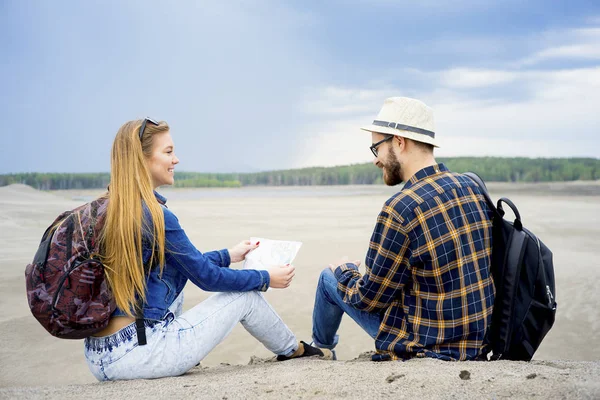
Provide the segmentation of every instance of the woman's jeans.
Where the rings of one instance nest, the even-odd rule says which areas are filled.
[[[89,368],[99,381],[125,379],[156,378],[181,375],[195,366],[216,346],[229,334],[237,323],[241,322],[245,329],[269,350],[278,355],[288,355],[297,349],[297,341],[294,335],[264,298],[260,292],[232,292],[215,294],[181,315],[183,292],[172,304],[164,320],[160,321],[145,320],[147,344],[143,346],[138,345],[135,323],[130,325],[111,335],[104,337],[89,337],[85,339],[85,355]]]
[[[379,313],[371,313],[355,309],[354,307],[345,303],[342,297],[337,290],[338,282],[333,272],[328,268],[323,270],[319,278],[313,312],[313,334],[312,334],[314,345],[321,348],[334,349],[338,343],[339,339],[337,332],[343,316],[345,312],[357,323],[374,339],[378,334],[380,325],[382,320]]]

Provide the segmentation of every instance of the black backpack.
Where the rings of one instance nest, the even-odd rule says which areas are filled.
[[[485,184],[478,175],[468,171],[465,175],[475,181],[481,189],[493,214],[492,261],[492,270],[496,291],[491,325],[486,334],[483,352],[483,357],[493,360],[501,359],[529,361],[554,323],[557,305],[555,298],[555,283],[552,253],[533,233],[523,227],[519,211],[513,202],[506,198],[500,198],[495,206],[488,193]],[[504,219],[503,203],[513,211],[515,217],[514,223]]]

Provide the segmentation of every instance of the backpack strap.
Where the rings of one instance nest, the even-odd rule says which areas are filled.
[[[143,313],[143,302],[141,298],[138,301],[136,308],[136,330],[138,341],[138,346],[142,346],[147,344],[147,340],[145,331],[145,327]]]
[[[480,188],[489,206],[496,216],[500,218],[504,217],[505,213],[504,209],[502,205],[504,202],[512,210],[515,216],[514,225],[516,229],[521,230],[523,229],[523,227],[520,214],[516,206],[510,199],[503,197],[498,200],[497,207],[493,202],[487,190],[487,188],[484,182],[476,173],[472,172],[467,172],[463,174],[468,177],[476,183]]]
[[[489,194],[486,186],[484,182],[476,173],[472,172],[467,172],[463,174],[468,177],[472,180],[480,187],[481,191],[485,198],[487,203],[494,213],[498,213],[498,212],[494,203]]]
[[[136,318],[136,331],[138,340],[138,344],[139,346],[143,346],[147,344],[147,337],[146,339],[144,320],[143,318]]]
[[[467,172],[463,174],[476,183],[480,189],[488,205],[492,211],[495,217],[502,218],[502,214],[498,211],[493,201],[490,196],[486,186],[484,182],[476,173],[472,172]],[[491,331],[489,327],[487,328],[483,341],[483,345],[482,352],[479,357],[483,360],[488,360],[489,353],[494,352],[490,360],[494,360],[499,356],[495,350],[495,345],[491,339]],[[495,285],[498,286],[500,282],[495,282]]]
[[[93,252],[94,240],[94,234],[95,228],[97,221],[97,215],[99,204],[97,200],[90,203],[91,209],[91,214],[90,212],[91,220],[88,228],[87,237],[86,241],[88,246],[88,250],[91,254]]]
[[[522,232],[523,228],[523,227],[520,214],[516,206],[510,199],[503,197],[498,200],[498,204],[497,209],[501,216],[504,216],[505,212],[503,208],[502,203],[506,203],[513,212],[515,216],[515,219],[513,224],[515,228]]]
[[[68,220],[70,221],[67,221],[66,233],[66,237],[65,241],[66,245],[66,258],[67,262],[69,262],[72,256],[72,245],[74,229],[74,223],[72,220]]]
[[[145,331],[145,327],[143,309],[144,304],[142,299],[139,298],[135,308],[136,308],[136,330],[138,341],[138,346],[142,346],[147,344],[147,340]],[[149,273],[149,270],[146,270],[146,264],[144,267],[145,273]]]

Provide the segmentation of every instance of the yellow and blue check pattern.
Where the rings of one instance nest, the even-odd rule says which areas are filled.
[[[481,352],[484,337],[491,320],[495,292],[490,268],[491,262],[492,231],[491,212],[478,186],[466,176],[450,172],[442,163],[419,170],[401,190],[387,201],[378,217],[366,258],[366,275],[361,275],[354,264],[345,264],[338,267],[335,272],[338,282],[338,290],[343,296],[345,302],[360,310],[381,314],[382,320],[376,342],[377,353],[373,360],[401,359],[424,356],[449,360],[466,360],[476,358]]]

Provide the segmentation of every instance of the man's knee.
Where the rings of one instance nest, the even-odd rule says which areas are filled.
[[[321,272],[319,279],[318,286],[318,290],[325,292],[330,296],[337,296],[337,288],[338,284],[337,279],[332,271],[328,267]]]
[[[335,277],[334,273],[328,268],[326,268],[322,270],[322,271],[319,278],[319,285],[324,285],[331,286],[335,284],[336,287],[337,285],[337,280]]]

